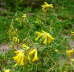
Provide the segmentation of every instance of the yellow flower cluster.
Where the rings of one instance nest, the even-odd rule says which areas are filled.
[[[28,50],[29,48],[26,44],[22,44],[21,47],[22,48],[25,50]]]
[[[66,50],[66,53],[70,60],[73,61],[74,61],[74,57],[73,59],[72,56],[74,53],[74,49],[70,49],[72,50]]]
[[[25,18],[27,17],[27,14],[23,14],[22,17]]]
[[[74,50],[72,49],[70,50],[66,50],[66,52],[67,56],[71,57],[71,56],[74,52]]]
[[[12,42],[13,41],[18,39],[15,37],[19,37],[17,36],[18,34],[18,29],[17,28],[15,29],[13,25],[14,24],[11,24],[8,32],[9,36],[9,38]]]
[[[24,61],[26,60],[26,56],[25,56],[23,51],[21,50],[17,50],[16,52],[15,50],[16,56],[13,57],[13,58],[16,62],[17,64],[24,65],[25,64]]]
[[[74,35],[74,32],[71,32],[71,35]]]
[[[52,35],[44,31],[42,32],[36,32],[37,36],[35,39],[35,40],[39,40],[41,38],[43,42],[43,44],[49,44],[55,39],[51,36]]]
[[[29,51],[28,54],[25,55],[25,52],[21,50],[19,50],[15,51],[16,54],[17,55],[12,58],[16,61],[16,64],[23,65],[27,63],[28,61],[32,61],[33,62],[38,61],[37,50],[38,49],[33,49]]]
[[[42,4],[42,10],[45,12],[47,12],[49,8],[53,8],[53,4],[48,4],[47,2],[44,2],[43,6]]]
[[[11,72],[11,70],[9,69],[5,69],[4,72]]]
[[[19,43],[19,38],[15,36],[12,38],[13,43],[14,42],[15,43]]]
[[[34,49],[29,52],[29,56],[33,56],[32,62],[38,61],[37,51],[38,50]],[[30,59],[30,58],[29,57],[29,59]]]
[[[69,60],[73,61],[71,62],[74,62],[74,59],[73,58]]]

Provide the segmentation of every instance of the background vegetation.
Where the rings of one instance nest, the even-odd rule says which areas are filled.
[[[73,59],[72,53],[71,58],[68,57],[66,52],[68,49],[73,50],[74,47],[72,47],[69,42],[74,40],[74,38],[71,34],[72,31],[74,31],[74,0],[26,0],[2,0],[0,3],[0,41],[1,45],[6,44],[7,44],[9,49],[7,50],[5,49],[0,52],[0,71],[3,72],[4,72],[5,69],[10,69],[11,71],[12,72],[73,72],[74,70],[74,62],[69,59]],[[20,45],[24,43],[30,47],[32,48],[36,48],[38,50],[38,54],[39,60],[33,63],[34,62],[27,63],[27,65],[21,66],[19,65],[15,66],[15,62],[12,57],[15,56],[15,52],[14,54],[15,48],[21,49],[20,48],[19,44]],[[40,32],[44,31],[51,34],[55,39],[53,42],[47,45],[42,44],[40,41],[35,41],[36,36],[35,32],[37,31]],[[54,7],[48,9],[48,12],[43,12],[41,6],[45,3],[43,2],[48,2],[49,4],[53,4]],[[11,38],[15,36],[19,38],[18,39],[21,41],[19,43],[15,43]],[[24,18],[21,16],[25,16]],[[15,32],[14,34],[11,32]]]

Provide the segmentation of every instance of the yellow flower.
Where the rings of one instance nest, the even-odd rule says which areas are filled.
[[[55,39],[51,36],[52,35],[44,31],[42,32],[36,32],[37,36],[38,37],[34,40],[38,40],[40,37],[43,41],[43,44],[48,44],[50,43]]]
[[[22,17],[25,18],[28,16],[25,14],[24,13]]]
[[[34,49],[29,52],[29,56],[34,56],[32,58],[32,62],[38,61],[37,49]],[[30,60],[30,57],[29,58]]]
[[[40,32],[36,32],[37,37],[34,39],[37,40],[42,37],[42,33]]]
[[[11,70],[10,69],[6,69],[6,70],[3,71],[5,72],[11,72]]]
[[[38,61],[37,51],[36,51],[33,59],[32,62]]]
[[[29,48],[26,44],[22,44],[22,46],[21,47],[26,50],[30,49]]]
[[[12,41],[15,43],[19,43],[19,41],[18,37],[13,37]]]
[[[74,50],[72,49],[70,50],[66,50],[66,53],[68,57],[71,57],[74,52]]]
[[[24,65],[27,59],[27,57],[25,56],[23,51],[21,50],[17,50],[16,52],[15,50],[16,56],[13,57],[13,58],[16,62],[16,63],[20,65]]]
[[[53,4],[48,4],[47,2],[44,2],[43,6],[42,4],[42,10],[45,12],[47,12],[49,8],[53,8]]]
[[[19,21],[19,18],[16,18],[15,21]]]
[[[69,59],[73,62],[74,62],[74,59],[73,58]]]
[[[58,49],[55,49],[55,52],[59,52]]]
[[[71,35],[74,35],[74,32],[71,32]]]
[[[44,39],[43,44],[47,44],[51,43],[54,39],[49,33],[45,32],[43,32],[43,37],[42,38]]]

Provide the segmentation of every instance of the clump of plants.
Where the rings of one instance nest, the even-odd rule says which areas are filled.
[[[74,61],[72,57],[71,57],[74,52],[74,50],[73,49],[69,50],[68,49],[68,42],[67,38],[63,33],[63,26],[62,21],[58,19],[56,14],[54,14],[54,6],[53,4],[49,4],[46,2],[45,1],[43,5],[41,5],[41,10],[39,10],[39,11],[35,13],[25,12],[16,12],[12,20],[8,31],[9,41],[8,46],[9,44],[9,50],[5,53],[3,53],[3,55],[1,59],[0,68],[1,66],[1,72],[68,72],[73,70],[73,63]],[[3,63],[2,61],[4,61],[4,65]],[[72,34],[73,36],[73,31]]]

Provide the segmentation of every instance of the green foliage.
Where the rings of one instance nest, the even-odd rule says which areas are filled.
[[[53,3],[54,1],[54,8],[52,9],[49,8],[48,12],[42,12],[42,10],[36,9],[38,10],[34,11],[30,8],[26,8],[22,11],[18,11],[14,12],[11,14],[8,13],[6,17],[4,16],[0,16],[0,42],[6,42],[6,40],[9,44],[9,48],[11,48],[4,54],[0,54],[0,62],[1,72],[3,72],[3,69],[11,69],[12,71],[13,72],[69,72],[74,70],[74,67],[72,62],[68,60],[67,56],[66,55],[66,51],[69,47],[68,42],[69,44],[67,35],[69,35],[72,29],[72,26],[74,22],[73,18],[74,16],[72,10],[73,12],[73,8],[70,9],[66,7],[66,3],[67,4],[71,7],[71,3],[73,3],[69,0],[70,2],[69,4],[68,0],[63,1],[54,0],[50,1]],[[23,43],[26,43],[29,47],[34,48],[36,48],[38,51],[38,55],[39,59],[38,61],[34,63],[30,62],[26,65],[22,66],[17,65],[16,67],[12,57],[16,54],[14,53],[15,49],[23,49],[19,46]],[[36,34],[35,33],[36,31],[41,32],[43,30],[51,34],[55,39],[52,43],[45,45],[38,41],[35,41]],[[23,0],[16,1],[16,2],[7,0],[7,3],[12,4],[12,7],[16,5],[16,7],[19,7],[23,2],[24,4]],[[11,39],[14,35],[15,36],[20,40],[19,43],[13,43]],[[16,4],[13,4],[14,2]],[[59,5],[63,4],[62,5],[62,6]]]
[[[8,36],[7,32],[9,27],[10,21],[10,19],[5,18],[7,17],[0,16],[0,43],[5,42],[8,40]]]
[[[36,7],[37,8],[45,1],[47,0],[5,0],[5,1],[7,8],[9,8],[11,10],[16,10],[21,8],[21,9],[29,6],[30,7]]]
[[[62,6],[70,8],[68,9],[70,10],[74,10],[72,8],[74,7],[74,3],[73,0],[64,0],[66,1],[62,0],[61,1],[57,0],[4,0],[5,4],[6,3],[5,7],[9,8],[11,10],[16,10],[21,8],[22,9],[28,6],[31,7],[36,8],[40,7],[43,2],[53,3],[53,4]]]

